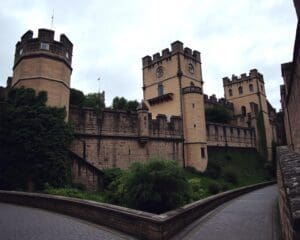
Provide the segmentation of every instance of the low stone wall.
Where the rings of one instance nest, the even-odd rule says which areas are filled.
[[[229,191],[215,195],[210,197],[184,206],[175,210],[162,214],[158,215],[117,206],[103,203],[99,203],[66,197],[43,194],[8,191],[0,191],[0,202],[17,204],[45,209],[65,214],[79,218],[112,228],[132,235],[140,239],[144,239],[159,240],[168,239],[193,221],[203,216],[212,210],[225,202],[230,200],[236,197],[249,192],[275,183],[276,182],[266,182]]]
[[[277,160],[278,164],[277,171],[277,179],[279,191],[279,207],[280,217],[282,232],[282,239],[289,240],[300,239],[300,180],[300,154],[290,151],[288,147],[277,147]]]

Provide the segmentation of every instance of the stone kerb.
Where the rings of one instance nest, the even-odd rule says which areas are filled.
[[[140,239],[147,239],[156,240],[168,239],[174,235],[196,219],[203,216],[212,210],[225,202],[248,192],[276,183],[272,181],[240,188],[215,195],[210,197],[184,206],[178,209],[162,214],[158,215],[103,203],[98,203],[91,201],[44,194],[9,191],[0,191],[0,202],[5,202],[45,209],[61,213],[93,222],[97,224],[104,225],[109,227],[132,235]]]
[[[284,240],[300,239],[300,154],[293,152],[287,147],[277,147],[277,161],[278,165],[277,172],[277,178],[279,190],[279,208],[281,224],[282,232],[282,236]]]

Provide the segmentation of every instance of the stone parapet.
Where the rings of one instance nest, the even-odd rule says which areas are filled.
[[[255,148],[256,146],[256,141],[255,128],[241,127],[234,125],[224,124],[218,123],[208,122],[206,123],[207,133],[207,146],[230,147],[251,148]]]
[[[279,191],[279,208],[281,224],[282,232],[282,239],[291,240],[300,239],[300,154],[296,153],[292,151],[287,147],[277,147],[277,161],[278,165],[277,170],[277,179]]]
[[[65,34],[61,34],[59,42],[54,40],[54,31],[46,29],[39,29],[37,38],[33,38],[33,31],[29,30],[21,37],[21,41],[19,41],[16,45],[15,55],[14,68],[17,66],[21,59],[29,57],[38,56],[42,56],[40,55],[46,56],[50,58],[55,58],[60,60],[64,62],[71,68],[73,48],[73,44],[70,41]]]
[[[218,105],[222,106],[226,108],[231,111],[233,111],[234,107],[233,103],[230,102],[224,98],[220,98],[218,99],[214,94],[210,96],[204,94],[204,99],[205,107],[208,107]]]
[[[257,78],[263,82],[264,82],[263,77],[264,76],[260,73],[259,73],[257,69],[251,69],[248,76],[246,73],[241,74],[239,77],[233,74],[231,78],[227,77],[224,77],[223,80],[223,86],[225,86],[240,82],[247,80],[254,79],[252,78]]]

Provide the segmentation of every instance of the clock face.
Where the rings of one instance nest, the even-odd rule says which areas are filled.
[[[195,73],[194,72],[194,68],[193,64],[190,63],[188,66],[188,69],[191,74]]]
[[[163,76],[164,72],[163,67],[161,67],[161,66],[157,68],[156,73],[157,78],[161,78]]]

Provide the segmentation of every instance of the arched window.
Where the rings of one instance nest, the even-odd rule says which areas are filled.
[[[164,88],[162,84],[160,83],[158,86],[158,96],[162,96],[164,93]]]
[[[241,114],[242,116],[246,116],[246,108],[247,107],[243,106],[241,108]]]
[[[243,94],[243,89],[241,85],[238,89],[239,94]]]
[[[190,85],[191,86],[195,86],[193,82],[191,80]]]
[[[233,93],[232,89],[229,89],[229,96],[232,96],[233,94]]]
[[[249,87],[249,91],[252,92],[254,91],[253,84],[250,84]]]

